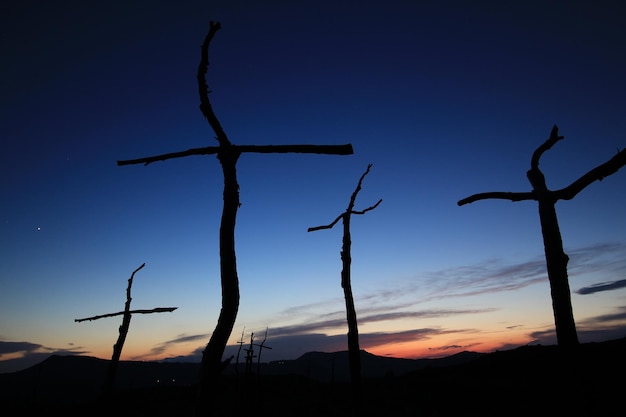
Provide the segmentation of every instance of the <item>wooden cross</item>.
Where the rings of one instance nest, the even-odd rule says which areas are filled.
[[[216,382],[223,368],[222,357],[236,319],[239,303],[239,285],[236,264],[234,235],[237,211],[240,205],[236,168],[237,160],[242,153],[304,153],[346,155],[353,154],[352,144],[340,145],[268,145],[263,146],[247,145],[234,145],[228,138],[213,110],[210,100],[206,75],[209,63],[208,54],[209,45],[215,34],[221,27],[220,22],[210,22],[210,27],[201,47],[201,58],[197,73],[197,77],[200,99],[200,110],[210,125],[216,136],[219,146],[188,149],[189,150],[130,160],[117,161],[118,166],[143,163],[147,165],[153,162],[194,155],[216,154],[224,174],[223,207],[220,229],[220,269],[222,293],[222,305],[217,325],[203,353],[201,368],[201,391],[210,391],[210,385]],[[198,412],[204,414],[209,410],[203,410]]]
[[[250,342],[249,347],[244,349],[246,353],[246,362],[245,373],[248,378],[251,374],[252,366],[253,359],[257,356],[255,355],[254,354],[254,342],[253,344],[254,337],[254,333],[251,333]]]
[[[616,172],[626,164],[626,152],[620,151],[611,159],[591,170],[565,188],[554,191],[548,189],[543,174],[539,168],[539,160],[542,155],[565,136],[558,136],[558,128],[555,124],[549,138],[534,151],[531,160],[531,168],[527,173],[527,177],[533,189],[529,192],[491,192],[475,194],[457,202],[459,206],[485,199],[505,199],[513,201],[534,200],[538,202],[539,214],[552,299],[557,341],[558,345],[568,349],[579,344],[572,308],[567,269],[569,258],[564,251],[555,206],[558,200],[571,200],[581,191],[593,182],[598,181]]]
[[[144,267],[145,262],[133,272],[128,280],[128,285],[126,291],[126,301],[124,311],[100,315],[79,319],[75,319],[75,322],[79,322],[96,320],[103,318],[123,315],[123,319],[122,324],[119,328],[119,334],[117,342],[113,347],[113,353],[112,358],[109,364],[108,372],[103,391],[103,396],[108,397],[111,393],[113,384],[118,364],[126,337],[129,329],[132,314],[145,314],[167,312],[171,312],[177,309],[177,307],[161,307],[149,310],[130,310],[131,299],[131,289],[135,273]]]
[[[343,241],[341,255],[343,268],[341,274],[341,285],[343,289],[347,312],[348,332],[348,343],[349,361],[351,380],[357,408],[361,406],[361,374],[360,353],[357,318],[353,297],[351,285],[351,245],[350,226],[351,214],[361,215],[376,208],[382,201],[382,198],[374,205],[360,211],[355,211],[354,206],[357,195],[361,189],[364,177],[368,174],[373,164],[369,164],[366,170],[360,178],[357,186],[350,199],[347,209],[342,213],[331,223],[327,225],[312,227],[308,229],[308,232],[324,229],[330,229],[341,219],[343,223]]]
[[[236,358],[236,362],[235,371],[236,375],[239,375],[239,362],[241,351],[245,342],[244,340],[245,326],[242,330],[241,338],[240,339],[237,343],[239,344],[239,346]]]
[[[257,362],[257,374],[260,375],[260,367],[262,350],[265,349],[273,349],[270,347],[265,345],[267,338],[267,328],[266,328],[263,341],[259,344],[255,345],[259,347],[259,352]]]

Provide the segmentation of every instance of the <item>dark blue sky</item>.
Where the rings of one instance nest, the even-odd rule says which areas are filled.
[[[289,359],[310,350],[344,350],[344,298],[339,284],[341,227],[307,234],[308,227],[329,223],[344,210],[360,176],[373,163],[354,208],[363,210],[382,198],[380,207],[352,220],[353,287],[364,349],[375,353],[409,357],[449,354],[462,349],[486,350],[534,342],[553,343],[553,322],[537,208],[534,202],[483,201],[458,208],[457,200],[485,191],[531,191],[525,176],[533,151],[547,139],[554,123],[566,137],[540,159],[550,189],[561,189],[626,146],[626,58],[625,7],[619,1],[428,2],[392,1],[201,1],[21,2],[5,6],[1,19],[0,115],[2,204],[0,218],[0,372],[54,351],[108,357],[120,323],[114,319],[76,324],[73,319],[122,310],[129,273],[145,262],[134,283],[134,307],[178,306],[176,313],[134,318],[124,352],[127,358],[158,358],[190,354],[207,342],[219,312],[219,224],[223,177],[215,156],[198,156],[152,164],[118,167],[116,161],[218,144],[199,110],[196,74],[200,50],[210,19],[223,24],[211,45],[208,78],[214,109],[231,141],[237,144],[352,144],[356,153],[349,156],[245,154],[237,163],[242,205],[237,218],[237,255],[242,297],[232,344],[244,333],[267,331],[276,358]],[[624,172],[620,171],[557,206],[565,248],[569,255],[573,306],[583,341],[623,335],[626,237]]]

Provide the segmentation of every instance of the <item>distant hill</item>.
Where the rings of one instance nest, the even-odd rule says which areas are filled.
[[[574,353],[564,352],[556,346],[527,346],[489,353],[464,352],[444,358],[411,360],[376,356],[365,351],[361,353],[367,415],[426,416],[488,416],[567,415],[573,416],[612,415],[614,410],[623,408],[623,378],[626,373],[626,338],[604,342],[582,344]],[[250,403],[258,415],[346,415],[351,396],[345,394],[348,387],[348,355],[346,351],[333,353],[309,352],[294,360],[280,361],[250,365],[255,378],[244,379],[245,364],[231,364],[224,373],[225,385],[220,395],[224,415],[233,415],[232,407]],[[0,401],[4,406],[18,405],[24,410],[36,413],[72,415],[121,415],[118,408],[94,414],[94,404],[106,375],[109,361],[86,356],[53,356],[34,366],[16,373],[0,374]],[[155,417],[177,415],[179,411],[193,403],[194,385],[198,377],[199,363],[121,361],[119,367],[115,389],[125,399],[123,415]],[[307,410],[308,414],[297,414],[298,410]]]
[[[260,368],[260,374],[267,375],[295,374],[305,376],[311,379],[322,382],[337,382],[341,383],[349,381],[349,360],[347,351],[333,353],[313,352],[306,353],[296,360],[274,361]],[[364,378],[379,378],[387,376],[396,376],[429,367],[442,367],[464,363],[485,355],[485,353],[463,352],[447,357],[435,359],[406,359],[377,356],[361,350],[361,373]],[[253,370],[257,370],[253,365]]]
[[[85,356],[63,355],[53,355],[40,363],[24,370],[12,373],[0,374],[0,398],[45,398],[63,402],[73,401],[77,397],[94,398],[98,395],[109,366],[109,360]],[[341,383],[349,381],[349,364],[347,351],[333,353],[309,352],[294,360],[274,361],[267,363],[253,363],[250,369],[253,374],[270,376],[283,375],[298,375],[320,382],[334,382]],[[184,386],[196,384],[200,367],[198,363],[179,362],[121,361],[118,366],[115,389],[129,389],[171,385]],[[452,356],[439,359],[405,359],[377,356],[361,350],[362,377],[367,378],[375,378],[400,375],[428,367],[440,367],[463,363],[485,355],[484,353],[464,352]],[[224,375],[243,375],[247,372],[245,363],[231,363],[224,371]]]

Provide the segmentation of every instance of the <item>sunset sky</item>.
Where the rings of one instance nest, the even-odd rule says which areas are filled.
[[[537,204],[533,201],[482,200],[459,208],[456,201],[482,191],[531,191],[526,175],[533,153],[557,124],[564,139],[543,155],[540,166],[552,190],[563,188],[626,147],[626,5],[617,1],[185,1],[39,1],[10,2],[0,15],[0,173],[0,373],[20,370],[57,353],[111,358],[122,316],[77,323],[75,319],[123,311],[129,275],[142,264],[132,286],[132,309],[179,307],[175,312],[133,316],[122,360],[154,360],[179,357],[197,361],[215,327],[221,304],[218,235],[222,205],[223,176],[216,155],[192,156],[144,165],[117,166],[116,161],[216,145],[215,135],[200,112],[196,75],[202,42],[212,19],[222,24],[211,45],[208,79],[213,107],[231,142],[238,145],[353,144],[354,155],[243,154],[237,163],[241,204],[237,217],[236,244],[241,300],[227,355],[235,352],[240,338],[267,339],[263,360],[294,359],[306,352],[347,350],[345,303],[340,285],[342,226],[307,233],[307,228],[331,223],[345,209],[361,175],[372,164],[354,207],[359,211],[383,200],[376,209],[352,218],[352,282],[362,348],[373,354],[410,358],[446,356],[465,350],[486,352],[534,343],[555,344],[554,324]],[[572,304],[581,342],[626,337],[626,168],[556,205],[569,270]]]

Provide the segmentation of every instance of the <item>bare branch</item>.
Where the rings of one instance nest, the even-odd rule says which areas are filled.
[[[129,160],[125,160],[117,161],[117,165],[119,166],[135,164],[142,164],[147,165],[153,162],[164,161],[170,159],[194,155],[198,155],[217,154],[220,148],[218,147],[204,147],[202,148],[192,148],[185,151],[169,153],[164,154],[155,156],[148,157]]]
[[[262,349],[272,349],[271,347],[265,346],[265,343],[267,339],[267,327],[265,333],[264,338],[260,344],[253,343],[252,345],[254,345],[259,347]],[[259,353],[261,351],[260,349]],[[260,356],[260,353],[259,354]]]
[[[131,310],[127,312],[130,314],[145,314],[167,312],[171,312],[177,309],[179,307],[160,307],[148,310],[144,309],[138,310]],[[86,318],[79,319],[75,319],[75,322],[91,321],[96,320],[103,318],[111,317],[125,314],[125,311],[120,311],[120,312],[101,315],[94,316]]]
[[[148,309],[136,310],[131,310],[130,313],[133,314],[148,314],[152,313],[169,312],[175,311],[178,307],[159,307],[157,308],[152,309],[146,310]]]
[[[539,164],[539,160],[543,153],[550,149],[550,148],[560,140],[564,138],[564,136],[558,136],[558,128],[555,124],[552,129],[550,137],[540,146],[535,150],[531,159],[531,169],[538,169]]]
[[[142,269],[145,265],[145,263],[142,263],[142,265],[140,265],[137,269],[133,271],[131,275],[131,279],[133,279],[136,272],[137,272]]]
[[[301,145],[232,145],[241,152],[266,153],[309,153],[322,154],[345,155],[350,155],[354,153],[353,148],[351,144],[337,145],[308,145],[305,144]]]
[[[350,202],[348,208],[346,212],[350,213],[353,209],[357,194],[358,194],[362,187],[362,183],[365,177],[370,171],[372,164],[368,164],[366,171],[362,174],[359,180],[356,188],[351,197]]]
[[[209,64],[208,52],[210,43],[216,33],[221,27],[221,23],[211,21],[209,30],[201,47],[201,58],[197,73],[198,84],[200,100],[200,110],[207,120],[215,133],[220,146],[229,146],[230,142],[217,117],[215,114],[209,99],[209,93],[208,84],[206,80],[206,75]]]
[[[351,144],[346,144],[342,145],[243,145],[230,145],[230,148],[235,151],[257,153],[309,153],[322,154],[349,155],[354,153],[353,148]],[[142,164],[147,165],[154,162],[163,161],[170,159],[184,157],[194,155],[201,155],[216,154],[220,151],[220,147],[204,147],[200,148],[192,148],[184,151],[168,153],[155,156],[126,160],[117,161],[118,166],[137,164]]]
[[[351,211],[350,214],[354,214],[361,215],[376,208],[382,201],[382,199],[379,199],[379,200],[376,204],[365,209],[360,211]]]
[[[487,192],[483,193],[478,193],[461,200],[456,203],[460,206],[467,204],[472,203],[479,200],[490,199],[505,199],[509,200],[513,202],[525,200],[535,200],[536,198],[533,192]]]
[[[126,290],[127,296],[127,300],[125,309],[127,312],[130,308],[131,298],[131,289],[135,274],[145,266],[145,262],[137,268],[132,272],[131,276],[128,281],[127,292]]]
[[[361,176],[359,180],[356,188],[351,197],[347,210],[343,213],[338,216],[333,222],[327,225],[308,228],[308,232],[324,229],[330,229],[341,219],[352,214],[363,214],[367,212],[376,208],[382,201],[382,198],[374,205],[367,208],[361,211],[354,211],[353,208],[355,201],[357,195],[361,189],[364,178],[369,172],[373,164],[369,164],[365,172]]]
[[[342,213],[331,223],[327,225],[321,226],[311,227],[307,229],[308,232],[317,231],[315,230],[329,229],[333,227],[340,219],[342,219],[345,214],[346,213]]]
[[[145,266],[145,263],[142,263],[139,267],[134,270],[128,280],[128,285],[126,291],[126,300],[124,312],[124,316],[122,324],[119,329],[120,337],[114,348],[119,345],[120,347],[120,354],[121,352],[121,347],[123,344],[130,325],[131,315],[130,311],[130,307],[132,300],[131,293],[131,289],[133,282],[135,274]],[[115,352],[114,355],[115,358]]]
[[[585,174],[568,186],[560,190],[553,192],[557,199],[570,200],[586,187],[595,181],[600,181],[606,177],[612,175],[625,165],[626,165],[626,154],[625,150],[620,150],[616,155],[606,162],[596,167]]]

